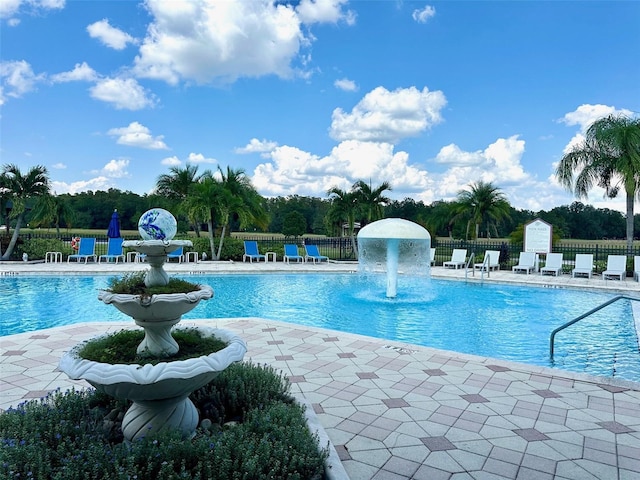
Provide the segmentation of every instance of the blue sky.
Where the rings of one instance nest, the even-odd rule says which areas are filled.
[[[198,165],[200,170],[231,167],[244,169],[262,196],[306,195],[324,198],[333,185],[347,190],[357,180],[392,183],[392,199],[451,200],[473,181],[494,182],[515,208],[537,211],[571,203],[576,199],[554,180],[555,164],[595,119],[613,113],[640,116],[640,1],[588,1],[448,1],[444,2],[304,0],[294,2],[258,0],[124,1],[4,0],[0,4],[0,163],[14,163],[25,170],[35,165],[46,165],[57,194],[116,188],[142,194],[151,192],[158,177],[173,166]],[[595,189],[585,203],[624,211],[624,198],[607,200]]]

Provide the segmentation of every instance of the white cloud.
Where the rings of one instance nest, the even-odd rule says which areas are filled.
[[[126,48],[129,43],[133,44],[137,43],[136,39],[125,32],[110,25],[108,19],[103,19],[86,27],[90,37],[95,38],[105,45],[116,50],[122,50]]]
[[[111,178],[124,178],[129,176],[127,169],[129,164],[129,160],[125,159],[112,159],[103,167],[102,172],[106,177]]]
[[[38,14],[43,10],[62,9],[65,5],[65,0],[3,0],[0,3],[0,18],[8,18],[20,13],[21,10],[28,12],[26,13]]]
[[[141,86],[135,79],[115,78],[107,78],[98,81],[96,85],[90,89],[92,98],[110,103],[117,109],[138,110],[154,106],[155,102],[155,97]]]
[[[394,152],[393,144],[385,143],[363,142],[355,140],[349,140],[341,143],[334,147],[328,156],[320,157],[290,146],[277,147],[271,154],[271,162],[261,164],[256,167],[252,181],[263,195],[272,196],[293,194],[319,196],[324,197],[329,189],[335,186],[348,190],[356,180],[369,179],[375,184],[390,180],[397,194],[421,191],[429,187],[427,172],[409,164],[407,152]]]
[[[175,167],[179,166],[183,163],[182,162],[179,158],[175,156],[170,156],[172,157],[167,157],[163,159],[160,163],[165,166],[171,167]]]
[[[63,193],[74,194],[89,191],[107,190],[114,187],[113,181],[104,176],[100,176],[87,180],[83,180],[70,183],[52,180],[50,188],[58,194],[65,194]]]
[[[215,159],[206,157],[202,154],[190,153],[188,156],[187,161],[188,163],[197,164],[216,164],[219,162]]]
[[[257,138],[252,138],[248,144],[243,147],[239,147],[234,150],[235,153],[239,154],[262,153],[260,154],[271,152],[278,146],[277,142],[268,141],[264,139],[259,141]]]
[[[594,105],[588,104],[583,104],[575,110],[564,115],[558,122],[566,124],[568,126],[578,125],[583,133],[585,132],[592,123],[599,119],[610,115],[623,114],[631,117],[632,112],[625,109],[619,110],[614,107],[598,104]]]
[[[195,0],[188,2],[169,2],[165,0],[148,0],[145,5],[153,19],[136,57],[134,71],[140,77],[159,79],[174,85],[182,80],[193,81],[201,84],[230,82],[240,77],[256,77],[271,75],[287,78],[296,74],[305,75],[309,74],[303,62],[307,58],[305,49],[312,43],[313,37],[302,30],[303,23],[335,22],[343,17],[348,24],[349,12],[342,13],[343,0],[333,1],[321,0],[313,2],[305,0],[298,5],[297,9],[283,3],[270,0],[256,0],[252,1],[230,0],[222,2],[214,0]]]
[[[355,91],[359,90],[355,82],[346,78],[342,78],[344,79],[339,79],[334,82],[334,86],[339,89],[341,90],[348,91]]]
[[[412,12],[412,17],[416,22],[421,23],[425,23],[431,18],[435,16],[436,12],[435,7],[427,5],[422,9],[417,9]]]
[[[62,83],[76,81],[87,81],[92,82],[98,79],[97,73],[85,62],[81,64],[76,63],[73,70],[56,74],[51,76],[51,80],[56,83]]]
[[[117,137],[117,143],[123,145],[155,150],[162,149],[169,149],[163,140],[164,136],[152,136],[150,130],[146,127],[138,122],[132,122],[127,127],[115,128],[110,129],[107,133],[111,136]]]
[[[426,86],[421,91],[414,87],[397,89],[393,91],[389,91],[383,87],[378,87],[365,95],[349,114],[340,108],[333,110],[330,136],[337,140],[344,140],[355,139],[365,141],[396,142],[406,137],[415,136],[442,121],[440,112],[446,104],[446,98],[441,91],[430,92]]]
[[[67,167],[67,165],[61,162],[59,162],[52,165],[51,166],[52,169],[61,170],[66,169]]]
[[[5,103],[5,97],[19,98],[29,92],[34,90],[37,83],[43,81],[45,77],[43,74],[34,74],[30,64],[23,60],[21,61],[10,61],[0,62],[0,105]]]
[[[354,12],[350,11],[344,12],[342,8],[349,0],[301,0],[295,10],[299,17],[301,22],[306,24],[321,23],[337,23],[343,19],[347,24],[352,25],[355,18]]]

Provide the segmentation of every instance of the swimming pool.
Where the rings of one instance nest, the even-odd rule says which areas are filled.
[[[554,363],[548,357],[549,335],[553,329],[611,298],[611,294],[570,290],[491,284],[484,285],[433,279],[400,279],[397,298],[390,299],[385,296],[384,279],[374,279],[352,274],[273,274],[269,275],[203,275],[184,277],[192,281],[212,285],[215,298],[202,303],[184,319],[246,317],[258,317],[343,331],[437,348],[592,374],[640,381],[640,357],[637,337],[630,306],[626,301],[616,303],[558,334],[556,341]],[[129,320],[125,315],[97,300],[98,290],[107,287],[109,276],[19,277],[3,278],[0,284],[0,336],[81,322]]]

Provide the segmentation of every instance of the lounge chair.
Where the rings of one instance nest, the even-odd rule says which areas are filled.
[[[634,256],[634,262],[633,277],[635,281],[640,281],[640,256]]]
[[[305,258],[305,262],[310,260],[315,263],[324,261],[328,261],[328,257],[320,254],[317,245],[305,245],[305,251],[306,253]]]
[[[452,268],[456,269],[465,267],[466,261],[467,249],[454,249],[452,253],[451,260],[443,263],[443,268]]]
[[[298,262],[304,262],[304,257],[300,255],[298,249],[297,245],[291,244],[284,244],[284,256],[283,258],[285,263],[290,263],[291,260]]]
[[[531,273],[536,267],[536,252],[520,252],[518,264],[512,267],[512,273],[524,272],[527,274]]]
[[[123,238],[109,238],[108,240],[107,253],[98,257],[98,262],[101,263],[103,259],[107,261],[115,261],[117,264],[120,258],[124,263],[125,259],[123,248]]]
[[[261,259],[262,260],[266,261],[266,256],[259,253],[257,241],[248,241],[244,240],[244,250],[245,252],[243,256],[243,263],[249,258],[251,264],[255,259],[258,263]]]
[[[546,256],[545,266],[541,268],[540,273],[541,275],[550,274],[554,276],[559,276],[562,272],[563,257],[563,253],[548,253]]]
[[[500,255],[500,251],[487,250],[485,253],[483,262],[479,263],[474,263],[474,269],[484,270],[488,270],[490,271],[494,269],[499,271],[500,267],[499,259]]]
[[[608,255],[607,262],[607,266],[606,270],[602,272],[602,278],[606,280],[610,277],[613,277],[622,280],[626,277],[626,265],[627,257],[624,255]]]
[[[183,247],[179,247],[179,248],[167,254],[167,262],[169,262],[173,259],[179,260],[178,261],[178,263],[182,263],[184,256],[183,251]]]
[[[572,278],[574,278],[578,275],[585,275],[589,278],[591,278],[593,270],[593,254],[576,254],[575,261],[575,267],[572,271]]]
[[[86,264],[90,258],[95,262],[97,261],[97,257],[95,253],[96,238],[81,238],[79,243],[78,254],[73,254],[68,256],[68,264],[72,259],[77,261],[79,263],[82,259]]]
[[[435,258],[436,248],[430,248],[430,265],[435,265]]]

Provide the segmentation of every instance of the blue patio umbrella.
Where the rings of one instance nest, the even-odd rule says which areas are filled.
[[[120,222],[119,215],[116,208],[115,209],[110,220],[107,232],[107,238],[120,238],[121,234],[120,233]]]

